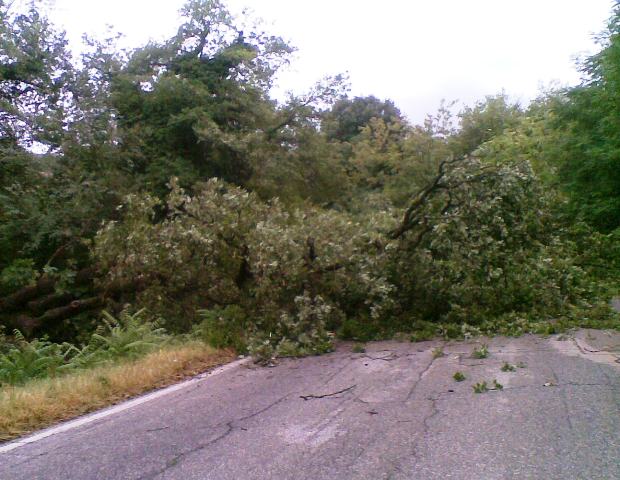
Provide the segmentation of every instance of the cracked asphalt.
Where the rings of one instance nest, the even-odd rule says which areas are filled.
[[[530,336],[461,342],[379,342],[366,345],[366,353],[352,353],[351,344],[341,344],[334,353],[319,357],[283,360],[276,367],[240,366],[152,401],[0,454],[0,479],[218,479],[426,479],[620,479],[620,334],[580,330],[572,338]],[[473,384],[486,381],[491,388],[495,379],[504,387],[481,394],[473,393]],[[489,344],[489,358],[473,359],[470,352],[483,342]],[[518,367],[513,373],[500,370],[505,361]],[[460,370],[467,379],[457,383],[451,376]],[[438,358],[433,352],[441,346],[445,355]]]

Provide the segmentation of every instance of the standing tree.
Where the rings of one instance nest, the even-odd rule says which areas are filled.
[[[620,6],[616,8],[605,33],[600,39],[603,49],[583,62],[582,67],[585,79],[581,85],[567,91],[566,100],[556,104],[559,126],[563,130],[564,144],[558,159],[560,179],[570,198],[572,212],[603,232],[609,232],[620,227]]]
[[[370,124],[371,119],[375,118],[381,120],[387,124],[396,123],[406,123],[405,119],[400,111],[391,100],[381,100],[373,96],[366,97],[344,98],[337,101],[330,110],[324,114],[322,122],[322,128],[329,139],[345,142],[350,142],[361,133],[362,129]]]

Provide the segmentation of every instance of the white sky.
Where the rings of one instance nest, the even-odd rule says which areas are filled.
[[[281,35],[299,49],[291,69],[280,76],[280,90],[301,91],[326,74],[349,72],[353,95],[373,94],[382,98],[391,98],[412,121],[420,122],[426,114],[435,111],[442,98],[470,104],[486,95],[505,91],[516,99],[527,100],[535,97],[541,88],[556,83],[563,85],[578,83],[579,75],[575,68],[575,56],[596,52],[593,36],[603,30],[614,4],[613,0],[407,0],[230,0],[226,3],[234,13],[247,6],[265,20],[271,33]],[[161,40],[173,34],[179,21],[177,12],[185,0],[50,0],[54,22],[66,30],[74,49],[78,49],[82,33],[96,34],[104,32],[107,23],[126,35],[124,46],[139,47],[149,39]]]

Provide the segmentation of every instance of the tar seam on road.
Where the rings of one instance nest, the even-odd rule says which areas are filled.
[[[225,365],[214,370],[185,381],[153,392],[108,408],[101,411],[78,418],[44,430],[38,433],[32,435],[0,446],[0,454],[9,452],[20,447],[30,444],[59,433],[65,432],[121,412],[164,396],[177,391],[202,382],[212,377],[238,367],[251,361],[251,358],[245,358]]]

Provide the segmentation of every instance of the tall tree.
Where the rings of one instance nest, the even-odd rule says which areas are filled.
[[[60,146],[65,117],[64,112],[71,99],[68,88],[73,75],[73,71],[64,33],[56,31],[46,18],[39,13],[38,2],[32,2],[28,11],[23,13],[13,11],[12,3],[1,0],[0,5],[0,145],[9,146],[31,147],[36,142],[43,149],[54,149]]]
[[[558,159],[560,179],[569,196],[573,213],[582,218],[603,232],[608,232],[620,227],[620,6],[617,6],[609,22],[607,31],[599,38],[603,50],[583,61],[582,68],[585,78],[580,86],[568,90],[565,101],[557,102],[555,107],[560,128],[564,131],[564,142],[561,155]]]
[[[178,176],[184,184],[216,176],[244,186],[251,177],[253,169],[247,151],[269,124],[275,107],[268,95],[274,72],[286,61],[292,49],[279,37],[270,36],[259,30],[245,31],[243,24],[237,24],[221,2],[214,0],[190,0],[183,9],[184,22],[174,37],[163,44],[150,44],[134,53],[127,64],[113,79],[112,92],[124,152],[129,156],[135,172],[144,176],[147,185],[160,191],[172,175]]]
[[[381,100],[372,95],[367,97],[343,98],[337,101],[330,110],[325,113],[322,122],[322,129],[330,139],[345,142],[349,142],[359,135],[364,127],[368,125],[373,118],[381,120],[386,124],[395,123],[406,123],[405,119],[400,111],[391,100]]]
[[[472,107],[466,107],[459,113],[460,121],[460,130],[454,143],[458,154],[471,154],[481,145],[487,141],[507,131],[516,127],[523,116],[523,112],[518,103],[512,103],[506,94],[502,93],[494,96],[488,96],[482,101],[478,102]]]

